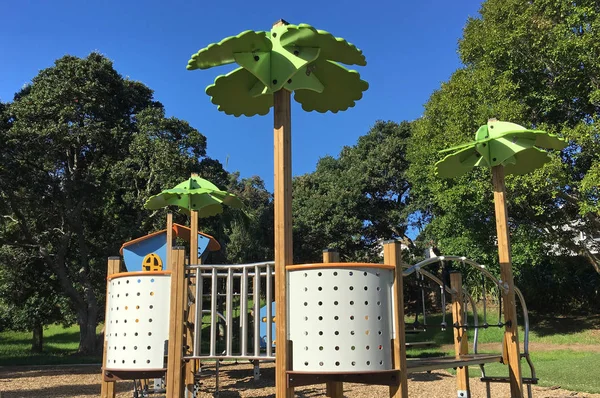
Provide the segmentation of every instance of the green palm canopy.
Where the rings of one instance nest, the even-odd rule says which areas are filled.
[[[178,206],[187,213],[192,210],[196,210],[199,217],[210,217],[222,213],[224,204],[234,208],[242,208],[244,203],[235,195],[221,190],[209,181],[198,177],[192,177],[170,189],[163,190],[160,194],[155,195],[149,198],[143,206],[148,209],[159,209],[171,205]]]
[[[296,93],[294,97],[302,106],[305,111],[334,112],[342,111],[354,106],[355,102],[362,98],[362,94],[368,87],[368,83],[360,79],[360,74],[339,64],[366,66],[366,61],[362,51],[342,38],[337,38],[325,31],[316,29],[306,24],[293,25],[289,24],[274,27],[269,31],[245,31],[202,49],[192,56],[187,65],[187,70],[204,69],[234,63],[241,66],[229,73],[217,77],[214,83],[206,88],[206,92],[219,110],[231,115],[240,116],[266,115],[273,105],[273,93],[281,89]]]
[[[456,151],[436,163],[436,173],[443,178],[451,178],[458,177],[469,171],[475,166],[481,166],[492,167],[500,165],[504,166],[505,174],[525,174],[539,168],[550,159],[546,151],[540,148],[561,150],[566,146],[566,142],[556,136],[540,130],[531,130],[517,124],[490,119],[487,124],[480,127],[476,133],[475,141],[439,151],[444,152]]]

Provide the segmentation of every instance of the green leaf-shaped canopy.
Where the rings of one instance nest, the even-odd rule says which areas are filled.
[[[244,203],[235,195],[221,190],[209,181],[198,177],[192,177],[170,189],[163,190],[160,194],[155,195],[149,198],[143,206],[148,209],[159,209],[171,205],[177,206],[184,209],[187,214],[191,210],[197,210],[199,217],[210,217],[222,213],[224,204],[234,208],[242,208]]]
[[[505,169],[505,174],[525,174],[539,168],[550,159],[548,155],[542,148],[560,150],[566,146],[566,141],[540,130],[531,130],[517,124],[490,119],[487,124],[480,127],[476,133],[475,141],[446,149],[440,152],[456,151],[436,163],[436,173],[443,178],[459,177],[475,166],[493,167],[499,165],[503,165]]]
[[[335,112],[346,110],[362,97],[362,93],[368,89],[368,83],[360,79],[359,73],[342,67],[339,63],[364,66],[367,62],[361,51],[343,39],[335,37],[326,31],[318,30],[306,24],[276,26],[269,32],[246,31],[200,50],[188,61],[187,70],[204,69],[236,62],[240,67],[225,75],[218,76],[213,84],[207,87],[206,91],[220,111],[237,116],[244,115],[249,116],[267,114],[273,104],[273,93],[282,88],[295,93],[295,98],[306,111]]]

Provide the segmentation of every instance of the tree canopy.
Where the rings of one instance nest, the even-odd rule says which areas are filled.
[[[600,236],[599,178],[600,156],[600,135],[598,131],[600,87],[599,73],[600,69],[600,7],[596,1],[573,2],[562,0],[555,1],[487,0],[481,7],[481,17],[469,19],[459,46],[459,53],[465,66],[457,71],[428,99],[423,117],[414,123],[414,133],[407,152],[410,165],[408,174],[412,187],[413,210],[419,212],[427,226],[423,238],[434,240],[443,252],[463,253],[491,264],[498,264],[494,254],[495,234],[489,171],[476,169],[456,181],[443,181],[434,175],[433,164],[442,157],[437,151],[454,144],[471,141],[477,128],[492,117],[547,131],[565,137],[570,145],[561,152],[554,151],[552,161],[529,175],[508,177],[510,227],[512,236],[513,262],[517,267],[539,264],[549,257],[561,254],[584,254],[599,274],[598,242],[591,238]]]

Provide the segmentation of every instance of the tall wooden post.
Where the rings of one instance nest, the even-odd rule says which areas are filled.
[[[465,324],[466,320],[464,315],[464,311],[462,279],[460,272],[455,271],[450,274],[450,285],[454,292],[453,297],[452,309],[453,323],[459,327],[454,327],[454,339],[455,353],[457,357],[468,354],[468,337],[467,330],[460,327]],[[471,398],[470,390],[468,366],[457,367],[456,381],[457,385],[457,396],[460,398]]]
[[[189,294],[193,300],[187,309],[185,316],[185,352],[190,355],[193,351],[194,338],[193,334],[194,328],[195,309],[196,305],[195,289],[189,290],[190,285],[188,277],[186,278],[185,289],[185,293],[186,300],[183,302],[186,303]],[[189,254],[190,264],[198,264],[200,259],[198,257],[198,210],[190,210],[190,252]],[[185,368],[185,382],[188,392],[188,396],[192,396],[194,387],[194,377],[197,371],[199,361],[195,360],[186,361]],[[192,173],[191,177],[197,177],[198,173]]]
[[[166,381],[167,387],[166,396],[172,398],[178,398],[183,396],[183,361],[182,363],[183,350],[184,301],[188,297],[184,290],[185,268],[185,250],[181,247],[177,247],[172,249],[173,259],[173,263],[171,267],[170,317],[168,349],[168,356]]]
[[[393,398],[408,398],[407,373],[407,365],[406,361],[404,311],[403,280],[403,271],[401,255],[401,247],[399,242],[392,240],[384,242],[384,263],[390,265],[394,265],[396,268],[394,272],[394,279],[393,298],[395,313],[393,314],[394,322],[395,337],[392,343],[393,368],[400,371],[398,386],[390,386],[389,395]]]
[[[504,309],[504,318],[506,322],[504,340],[505,351],[508,356],[508,361],[511,392],[511,398],[523,398],[523,389],[517,321],[516,307],[511,255],[507,213],[504,169],[502,165],[492,167],[493,184],[499,259],[502,282],[507,284],[508,288],[508,292],[502,296],[505,304]]]
[[[104,368],[106,365],[107,349],[106,326],[105,328],[102,367],[101,398],[115,398],[115,381],[104,381]],[[107,277],[119,272],[120,270],[120,257],[108,257],[107,273]],[[107,289],[106,304],[105,321],[108,317],[108,283],[109,283],[107,279]]]
[[[326,396],[334,398],[343,398],[343,382],[326,382]],[[323,262],[328,263],[339,262],[340,260],[339,252],[334,249],[327,249],[323,251]]]
[[[291,164],[291,97],[289,91],[282,89],[274,93],[274,207],[275,239],[275,293],[277,326],[276,331],[276,373],[275,377],[277,398],[292,398],[294,389],[287,386],[287,372],[291,367],[291,354],[288,340],[287,319],[287,298],[286,265],[293,264],[292,219],[292,186],[291,179],[292,175]],[[280,21],[273,26],[278,26],[284,22]]]

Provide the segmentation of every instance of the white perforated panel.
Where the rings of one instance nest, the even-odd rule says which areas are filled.
[[[114,370],[148,370],[163,369],[169,329],[170,285],[170,275],[153,275],[143,276],[131,276],[115,277],[109,282],[107,303],[108,307],[105,331],[107,343],[107,357],[106,368]]]
[[[288,271],[289,337],[293,344],[293,371],[333,372],[356,372],[386,370],[391,370],[391,345],[392,333],[391,290],[393,279],[392,270],[373,268],[323,268],[319,269]]]

